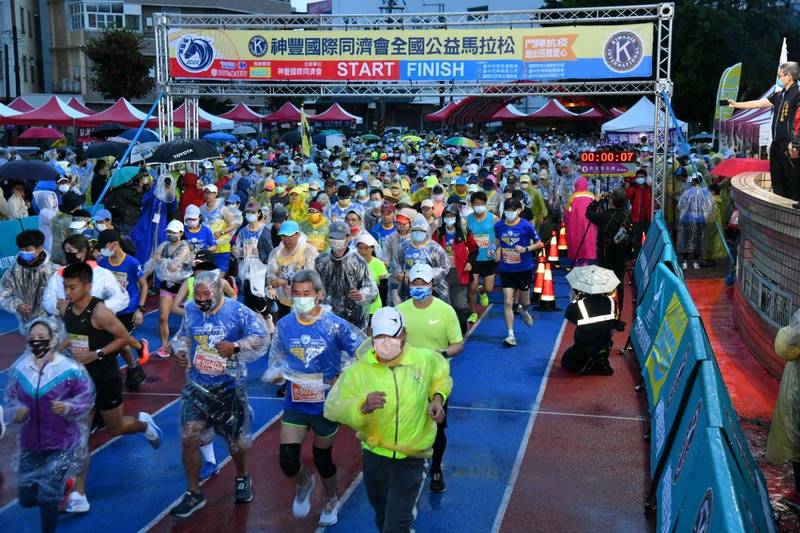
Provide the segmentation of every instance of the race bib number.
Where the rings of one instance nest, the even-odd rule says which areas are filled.
[[[485,235],[474,235],[474,238],[479,248],[488,248],[490,244],[489,235],[487,234],[483,234]]]
[[[504,263],[509,264],[519,264],[521,261],[521,256],[516,250],[507,248],[502,248],[502,259]]]
[[[325,400],[324,390],[309,389],[292,382],[291,387],[292,401],[299,403],[317,403]]]
[[[160,212],[156,212],[153,217],[152,221],[154,224],[158,224],[160,222],[160,218],[161,218]]]
[[[242,248],[242,252],[243,258],[254,258],[258,257],[257,240],[253,239],[247,239],[243,244]]]
[[[198,345],[195,354],[193,365],[200,373],[212,376],[218,376],[225,372],[227,364],[227,359],[220,356],[213,347]]]
[[[127,291],[128,278],[126,273],[124,272],[112,271],[120,286],[123,291]]]
[[[78,353],[89,349],[89,340],[87,335],[68,334],[69,348],[72,354]]]

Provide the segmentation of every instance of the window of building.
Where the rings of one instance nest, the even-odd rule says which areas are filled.
[[[70,30],[86,29],[90,30],[129,27],[135,31],[140,31],[140,17],[128,20],[123,1],[90,1],[74,0],[69,3]]]
[[[22,70],[24,82],[28,82],[28,74],[27,61],[27,57],[23,56],[22,59]]]
[[[141,15],[135,15],[125,14],[125,28],[135,31],[141,31]]]
[[[29,10],[27,14],[28,30],[28,35],[29,35],[32,40],[34,36],[34,31],[32,21],[32,14],[30,10]]]
[[[30,67],[30,75],[31,83],[35,84],[36,82],[35,67],[35,59],[31,56],[29,65]]]
[[[23,36],[25,33],[25,18],[24,7],[20,6],[19,11],[20,9],[20,22],[19,20],[20,26],[20,32]]]

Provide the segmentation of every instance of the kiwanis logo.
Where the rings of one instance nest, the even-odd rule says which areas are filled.
[[[250,54],[256,57],[260,57],[264,56],[267,52],[267,41],[264,37],[260,35],[256,35],[249,40],[248,47]]]
[[[619,73],[626,73],[631,71],[638,67],[643,58],[644,52],[644,46],[641,37],[636,33],[629,31],[620,31],[611,35],[605,43],[603,54],[605,64],[612,70]]]
[[[207,70],[213,63],[215,52],[211,38],[191,35],[186,35],[181,38],[176,47],[176,59],[183,69],[192,73],[198,73]]]

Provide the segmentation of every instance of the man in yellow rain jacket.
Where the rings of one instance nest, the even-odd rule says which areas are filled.
[[[443,406],[452,389],[452,380],[449,374],[449,363],[438,353],[429,349],[417,348],[407,344],[403,317],[395,308],[385,307],[377,311],[371,321],[373,346],[341,374],[325,402],[324,415],[327,419],[345,424],[354,429],[362,443],[363,459],[363,479],[369,500],[376,514],[375,523],[380,531],[409,531],[414,521],[416,504],[424,478],[424,459],[432,456],[432,447],[437,431],[437,422],[442,422],[445,414]]]

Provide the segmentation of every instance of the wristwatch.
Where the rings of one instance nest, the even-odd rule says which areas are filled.
[[[450,356],[446,350],[441,350],[441,355],[445,358],[449,358]]]
[[[102,360],[105,354],[104,353],[102,350],[96,350],[97,361],[98,360]]]
[[[146,306],[144,305],[138,305],[136,309],[144,313],[146,309]]]

